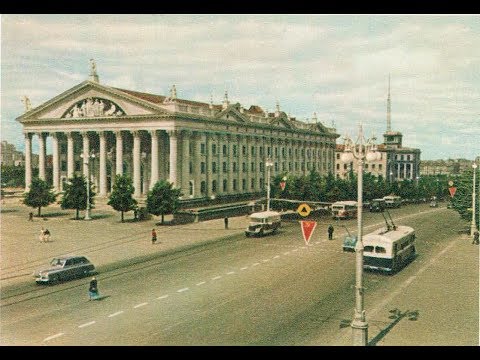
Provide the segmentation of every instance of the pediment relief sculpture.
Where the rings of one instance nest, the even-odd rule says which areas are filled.
[[[113,102],[109,100],[95,97],[92,97],[81,100],[69,108],[61,118],[69,118],[92,117],[98,117],[113,116],[111,117],[125,116],[126,114],[122,108]]]

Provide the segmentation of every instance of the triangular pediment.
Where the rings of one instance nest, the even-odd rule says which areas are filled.
[[[239,122],[244,123],[250,122],[250,119],[239,111],[237,109],[237,105],[230,105],[225,109],[217,114],[216,114],[215,118],[230,121],[235,121]]]
[[[105,117],[122,117],[140,115],[152,115],[169,113],[164,109],[160,108],[158,105],[132,95],[120,90],[89,81],[85,81],[22,115],[17,120],[21,121],[49,119],[67,119]]]
[[[281,116],[273,118],[270,122],[271,125],[277,126],[285,128],[290,129],[293,127],[291,123],[286,116],[282,115]]]

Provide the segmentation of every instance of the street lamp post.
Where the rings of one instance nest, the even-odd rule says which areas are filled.
[[[93,151],[85,157],[84,154],[80,154],[80,157],[84,160],[84,164],[88,166],[87,187],[87,199],[86,210],[84,220],[91,220],[90,213],[91,209],[90,202],[90,178],[91,174],[90,163],[90,159],[94,159],[95,158],[95,154]]]
[[[357,205],[358,209],[357,226],[358,224],[357,239],[355,250],[356,254],[356,270],[355,301],[355,308],[354,317],[351,325],[352,329],[353,343],[354,346],[366,346],[368,341],[368,325],[365,314],[364,305],[363,270],[363,255],[364,249],[362,237],[363,233],[363,169],[365,161],[369,162],[381,159],[374,142],[376,139],[373,137],[365,141],[363,135],[362,125],[359,125],[359,135],[355,143],[348,137],[345,138],[345,151],[342,155],[342,162],[350,162],[355,158],[358,162],[358,189],[357,187],[358,198]]]
[[[477,165],[475,162],[472,164],[473,172],[473,183],[472,202],[472,213],[471,232],[471,236],[474,236],[474,233],[476,229],[475,213],[476,211],[476,171]]]
[[[273,165],[273,162],[269,157],[266,161],[265,165],[267,169],[267,211],[270,211],[270,169]]]

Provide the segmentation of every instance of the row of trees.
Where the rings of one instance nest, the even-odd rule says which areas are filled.
[[[164,221],[164,215],[174,212],[178,205],[178,200],[181,195],[180,189],[173,188],[173,184],[163,180],[155,184],[152,190],[148,192],[146,207],[148,213],[161,217],[162,224]],[[79,211],[87,209],[87,202],[89,200],[91,209],[94,206],[96,194],[91,183],[89,196],[87,196],[87,182],[85,177],[75,175],[66,183],[63,196],[60,202],[62,209],[72,209],[76,210],[76,219],[79,219]],[[126,175],[117,175],[113,186],[113,190],[109,198],[108,203],[114,210],[121,212],[121,221],[124,222],[124,213],[138,209],[138,203],[133,197],[134,191],[134,187],[131,179]],[[24,205],[38,209],[38,216],[41,216],[41,208],[49,205],[55,202],[58,194],[55,194],[52,187],[45,181],[35,177],[32,181],[29,192],[24,195]]]
[[[367,173],[363,176],[363,197],[366,202],[390,194],[398,195],[413,202],[429,199],[434,196],[438,199],[450,198],[448,181],[453,181],[457,191],[452,200],[453,208],[466,220],[471,219],[472,179],[474,173],[470,170],[462,174],[454,177],[440,176],[424,176],[416,180],[406,180],[399,182],[386,182],[381,176],[377,177]],[[323,177],[317,172],[313,171],[306,176],[279,175],[273,178],[271,185],[271,194],[272,198],[312,201],[328,202],[357,199],[357,175],[351,171],[346,179],[335,179],[332,173]],[[178,205],[178,200],[181,195],[180,189],[173,188],[173,184],[163,180],[156,183],[152,190],[147,194],[146,211],[151,214],[162,217],[164,223],[164,215],[174,212]],[[108,203],[113,209],[121,213],[121,221],[124,222],[124,213],[138,209],[138,202],[133,198],[134,187],[131,179],[126,175],[117,175]],[[76,218],[79,219],[79,210],[86,210],[87,200],[87,182],[84,177],[74,176],[66,186],[61,202],[62,209],[76,209]],[[38,178],[34,178],[29,192],[25,194],[24,204],[38,209],[38,215],[41,215],[41,208],[55,202],[56,196],[49,185]],[[93,187],[90,187],[90,206],[94,205],[95,193]],[[286,183],[284,189],[280,185],[281,181]],[[292,208],[297,206],[292,204]]]

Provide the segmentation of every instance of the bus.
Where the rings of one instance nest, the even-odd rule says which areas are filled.
[[[356,218],[357,216],[357,202],[355,201],[340,201],[336,202],[331,205],[331,209],[333,218],[341,219]]]
[[[271,233],[275,233],[281,225],[281,218],[280,213],[273,211],[264,211],[264,212],[251,213],[249,220],[249,224],[245,232],[246,237],[255,236],[262,236]]]
[[[385,196],[383,199],[385,200],[385,206],[388,208],[397,208],[401,206],[401,198],[400,196],[390,195],[389,196]]]
[[[364,253],[364,263],[363,265],[365,269],[378,270],[394,273],[400,269],[415,258],[416,254],[415,241],[415,232],[413,228],[406,226],[388,226],[385,228],[380,228],[373,232],[368,234],[363,237]]]
[[[381,198],[377,198],[379,199],[373,199],[370,204],[369,207],[370,212],[383,212],[386,206],[385,203],[385,199]]]

